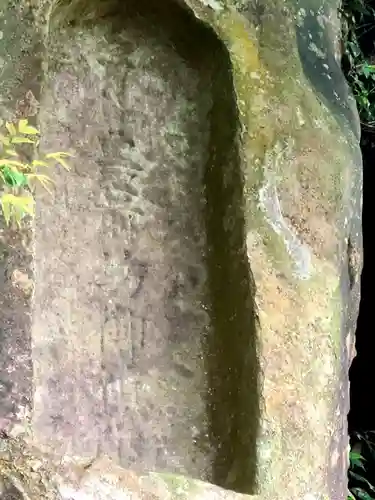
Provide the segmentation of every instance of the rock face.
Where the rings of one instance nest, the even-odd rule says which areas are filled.
[[[181,0],[109,2],[36,0],[2,8],[3,38],[12,47],[4,63],[2,117],[34,115],[41,130],[41,150],[73,152],[72,172],[57,171],[54,197],[39,192],[36,223],[13,245],[9,228],[2,229],[4,274],[1,333],[2,421],[17,438],[2,436],[1,475],[23,498],[108,499],[241,499],[250,494],[263,499],[340,499],[346,496],[348,381],[354,326],[358,311],[361,262],[361,167],[358,114],[340,69],[338,7],[334,2],[266,0]],[[28,446],[48,455],[49,480],[26,452]],[[24,18],[22,37],[12,42],[10,25],[15,16]],[[21,99],[29,90],[33,99]]]

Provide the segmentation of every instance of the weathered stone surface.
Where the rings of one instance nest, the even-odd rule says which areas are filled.
[[[13,266],[4,284],[29,295],[34,278],[33,300],[13,307],[22,322],[32,305],[32,326],[22,326],[28,385],[7,391],[7,398],[16,406],[5,416],[10,421],[22,406],[18,394],[31,393],[30,352],[33,359],[33,412],[25,439],[49,454],[61,498],[240,499],[249,493],[262,499],[345,499],[348,392],[347,372],[358,305],[358,280],[361,267],[361,164],[356,111],[339,65],[337,5],[332,2],[263,0],[254,4],[244,0],[196,0],[152,2],[74,2],[33,1],[37,30],[28,37],[29,68],[43,54],[43,91],[31,87],[42,135],[41,149],[73,151],[73,172],[58,171],[54,198],[40,192],[34,236],[34,277],[21,265]],[[19,478],[11,464],[17,455],[27,481],[35,482],[24,442],[17,448],[6,438],[12,449],[0,464],[3,474],[19,490]],[[20,333],[9,327],[1,347],[8,380],[21,380],[25,369],[10,353]],[[23,498],[46,498],[54,490],[37,482],[34,490],[24,488]],[[4,116],[8,116],[15,96],[5,93]],[[35,36],[43,37],[44,51],[35,51]],[[12,91],[11,74],[2,85]]]
[[[149,28],[146,22],[130,19],[120,33],[110,34],[107,23],[88,29],[69,29],[56,34],[49,50],[49,71],[41,101],[40,120],[44,139],[42,147],[69,150],[75,153],[75,174],[63,173],[58,178],[55,199],[45,197],[40,201],[36,237],[36,276],[35,311],[33,328],[35,381],[38,398],[34,408],[34,425],[39,439],[59,455],[70,453],[92,457],[104,452],[118,459],[123,466],[142,470],[165,469],[210,478],[210,457],[206,450],[207,433],[201,340],[209,321],[202,304],[205,280],[204,256],[203,177],[209,137],[207,113],[211,102],[204,79],[169,46],[161,28]]]
[[[31,402],[33,398],[33,389],[31,349],[31,308],[33,289],[33,240],[32,225],[27,225],[21,232],[14,228],[5,228],[1,219],[0,228],[0,274],[1,278],[0,307],[0,428],[7,426],[9,422],[19,423],[29,416]],[[18,2],[2,2],[0,8],[0,66],[1,70],[0,87],[0,112],[1,126],[5,120],[14,120],[19,113],[21,100],[27,92],[36,92],[38,88],[38,80],[41,76],[40,53],[37,49],[38,41],[31,19],[25,18],[21,26],[18,20],[23,18],[23,11]],[[29,107],[27,115],[33,115]]]

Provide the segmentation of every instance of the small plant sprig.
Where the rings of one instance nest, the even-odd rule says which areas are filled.
[[[373,462],[375,458],[375,433],[370,431],[362,433],[354,433],[351,438],[352,442],[352,447],[349,456],[350,461],[348,474],[350,494],[347,500],[375,500],[375,486],[367,478],[372,479],[371,472],[371,462]]]
[[[25,160],[26,155],[18,149],[23,145],[31,144],[35,150],[39,144],[39,130],[29,124],[27,119],[20,119],[17,124],[5,122],[6,133],[0,135],[0,174],[1,192],[0,201],[2,213],[8,226],[13,220],[19,228],[25,216],[33,217],[35,213],[35,201],[34,197],[35,189],[34,182],[38,181],[50,194],[53,181],[49,176],[37,172],[38,167],[51,167],[53,163],[58,163],[67,170],[71,170],[65,159],[73,155],[63,152],[47,153],[43,159]]]
[[[358,498],[362,500],[373,500],[375,496],[371,496],[367,491],[374,493],[374,489],[370,482],[364,477],[366,475],[364,462],[365,460],[361,453],[356,451],[351,451],[349,456],[350,462],[349,477],[354,480],[362,486],[353,487],[351,490],[351,494],[348,498],[348,500],[354,500]],[[364,484],[365,488],[362,488]]]
[[[350,84],[355,98],[357,102],[358,109],[362,123],[373,127],[375,120],[375,107],[374,102],[375,94],[375,65],[369,63],[364,57],[360,51],[359,46],[355,41],[348,41],[346,55],[351,65],[351,68],[347,76],[348,80]]]
[[[375,65],[365,57],[361,49],[360,38],[368,32],[375,29],[375,10],[364,0],[343,0],[341,8],[343,32],[343,42],[344,46],[343,63],[343,69],[356,101],[362,125],[371,129],[375,128]]]

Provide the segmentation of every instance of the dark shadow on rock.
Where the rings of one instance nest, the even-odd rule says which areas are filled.
[[[373,219],[371,193],[374,175],[375,141],[375,129],[362,122],[361,141],[361,148],[363,160],[363,201],[362,220],[364,259],[364,265],[361,278],[361,296],[359,313],[356,332],[356,356],[353,361],[349,372],[350,384],[350,411],[348,417],[349,433],[354,443],[358,440],[353,436],[357,433],[363,433],[375,430],[375,413],[372,399],[367,390],[368,384],[372,381],[374,374],[374,358],[375,338],[372,331],[372,296],[373,256]],[[374,33],[374,20],[370,11],[360,19],[356,19],[358,31],[356,34],[360,48],[365,59],[370,61],[375,56]],[[365,3],[367,8],[375,9],[375,1]],[[374,98],[369,97],[372,103]]]
[[[333,42],[330,38],[328,32],[328,27],[322,24],[323,14],[317,9],[307,7],[306,2],[300,2],[300,6],[306,10],[306,14],[300,22],[296,23],[296,35],[297,45],[303,69],[306,76],[319,97],[327,108],[331,111],[337,121],[344,129],[348,128],[353,130],[354,134],[358,137],[358,129],[354,126],[357,122],[355,112],[354,103],[350,94],[349,86],[342,76],[342,71],[340,65],[337,61],[335,55]]]
[[[255,493],[256,465],[256,442],[259,424],[259,365],[257,357],[257,319],[254,303],[255,287],[247,256],[244,214],[244,188],[240,162],[238,120],[229,56],[223,46],[218,44],[212,58],[216,63],[213,91],[213,106],[211,114],[211,133],[210,156],[206,173],[207,212],[206,217],[207,225],[209,289],[212,329],[206,340],[206,357],[209,385],[209,411],[211,426],[211,438],[216,450],[214,477],[217,484],[244,493]]]
[[[373,176],[373,161],[375,154],[375,135],[364,133],[362,139],[362,148],[364,171],[363,218],[364,265],[361,280],[361,300],[356,332],[356,356],[353,361],[350,370],[350,398],[351,408],[348,417],[349,433],[371,431],[375,430],[375,415],[372,398],[368,394],[366,389],[373,376],[375,338],[371,330],[371,314],[373,305],[371,300],[372,288],[371,290],[372,261],[371,257],[372,253],[371,242],[372,222],[370,202],[371,176]]]
[[[372,124],[361,123],[361,148],[363,160],[363,202],[362,219],[363,241],[363,261],[364,265],[361,278],[361,295],[359,313],[356,331],[356,355],[349,370],[350,388],[350,411],[348,415],[348,428],[352,450],[359,452],[363,459],[363,463],[360,467],[355,463],[351,463],[349,475],[349,490],[354,493],[356,487],[359,495],[372,498],[375,473],[374,446],[375,414],[372,396],[372,382],[374,375],[374,358],[375,338],[373,334],[373,302],[372,277],[374,273],[373,267],[373,222],[372,189],[374,173],[375,143],[375,131]],[[371,1],[364,4],[359,4],[357,13],[354,5],[345,1],[342,8],[352,14],[352,8],[355,13],[354,19],[356,24],[355,34],[365,60],[372,61],[375,54],[374,35],[375,24],[371,9],[375,9],[375,2]],[[347,72],[351,69],[348,57],[344,61],[343,69]],[[372,110],[374,106],[374,99],[370,91],[369,98]],[[366,12],[361,9],[370,9]]]

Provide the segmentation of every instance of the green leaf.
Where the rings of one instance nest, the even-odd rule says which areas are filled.
[[[373,487],[369,481],[360,475],[353,472],[354,471],[349,471],[349,475],[358,481],[366,485],[369,489],[371,491],[374,493],[375,493],[375,487]]]
[[[9,225],[12,213],[12,207],[11,202],[5,197],[8,195],[3,195],[0,199],[0,201],[4,218],[7,225]]]
[[[40,134],[39,130],[34,127],[30,126],[28,126],[23,129],[22,133],[29,135],[38,135]]]
[[[30,135],[38,135],[40,134],[39,130],[34,127],[30,126],[28,126],[28,127],[24,129],[23,133]]]
[[[368,77],[370,74],[371,73],[368,68],[366,64],[364,66],[363,64],[362,71],[365,77]]]
[[[32,126],[30,126],[27,119],[20,119],[18,123],[18,131],[23,134],[30,135],[39,135],[40,133],[38,129]]]
[[[47,167],[47,168],[51,166],[48,163],[41,160],[33,160],[31,164],[32,167],[36,167],[39,166],[43,167]]]
[[[365,468],[363,463],[365,460],[365,459],[361,454],[361,453],[355,451],[351,451],[349,456],[350,460],[350,465],[353,466],[364,469]]]
[[[21,133],[23,133],[23,129],[28,126],[28,120],[26,119],[20,119],[18,123],[18,131]]]
[[[70,166],[68,165],[64,159],[66,157],[75,157],[71,154],[66,152],[56,152],[54,153],[49,153],[45,155],[46,160],[47,159],[52,159],[59,163],[68,171],[70,170]]]
[[[71,154],[66,152],[56,152],[54,153],[50,153],[46,154],[47,159],[48,158],[52,158],[57,159],[61,157],[75,157]]]
[[[3,145],[8,146],[10,145],[10,138],[5,136],[1,134],[0,135],[0,141]]]
[[[18,153],[13,149],[11,149],[7,148],[4,152],[6,154],[10,156],[17,157],[18,157]]]
[[[27,215],[34,216],[34,212],[35,202],[32,196],[16,196],[10,193],[6,193],[1,196],[0,201],[4,218],[8,226],[11,219],[14,219],[19,227],[23,218]]]
[[[23,173],[18,171],[17,169],[13,169],[7,166],[5,166],[2,170],[3,177],[7,185],[11,186],[12,187],[20,187],[27,186],[28,184],[27,178]]]
[[[70,166],[68,165],[64,159],[60,158],[58,161],[58,163],[60,163],[63,168],[68,171],[70,170]]]
[[[362,71],[365,77],[367,78],[372,75],[373,75],[375,71],[375,67],[374,65],[370,65],[366,63],[364,63],[362,67]]]
[[[54,181],[53,183],[52,179],[45,175],[41,174],[27,174],[27,179],[31,179],[30,180],[34,179],[39,181],[46,190],[47,191],[51,194],[52,194],[52,192],[49,187],[49,184],[54,184]]]
[[[18,161],[5,159],[1,159],[0,162],[0,167],[9,166],[15,167],[19,168],[23,170],[26,170],[30,167],[26,164],[24,164]]]
[[[15,136],[16,137],[12,137],[11,142],[13,144],[25,144],[23,143],[35,144],[36,142],[36,140],[31,138]]]
[[[15,127],[12,123],[8,122],[7,121],[5,125],[10,135],[12,136],[16,135],[17,132]]]
[[[356,498],[360,500],[374,500],[374,498],[369,495],[366,491],[361,488],[352,488],[352,494],[355,495]]]

